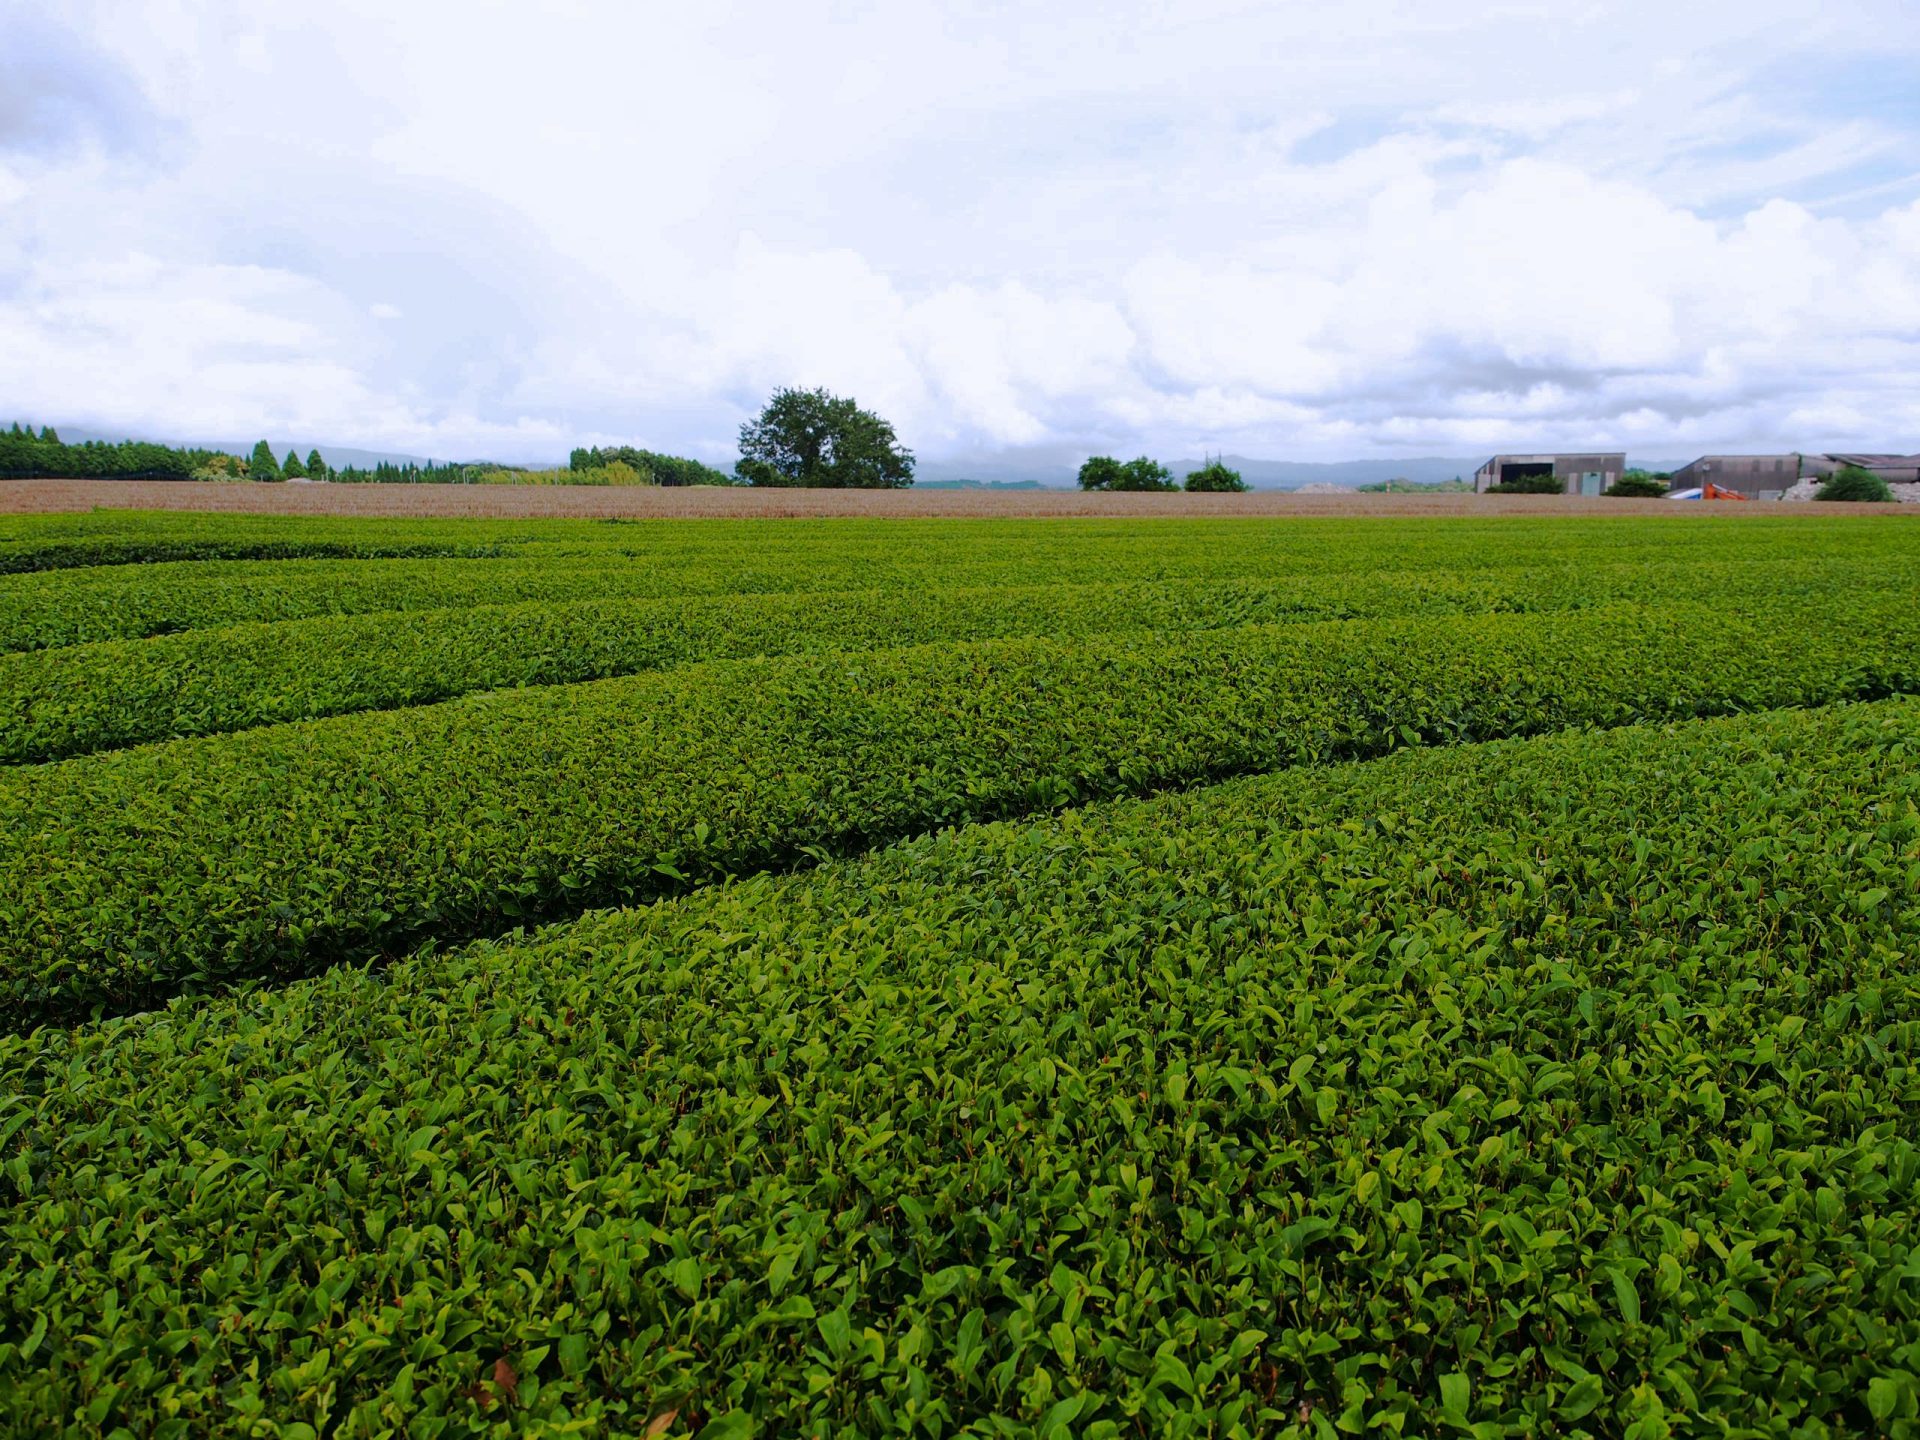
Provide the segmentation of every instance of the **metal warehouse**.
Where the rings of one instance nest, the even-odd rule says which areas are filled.
[[[1804,457],[1798,454],[1770,455],[1712,455],[1702,456],[1675,471],[1671,478],[1671,488],[1676,491],[1712,484],[1735,490],[1753,499],[1779,499],[1805,474],[1822,474],[1835,467],[1828,466],[1825,470],[1806,468],[1820,457]]]
[[[1889,484],[1920,482],[1920,455],[1887,453],[1770,454],[1766,455],[1704,455],[1675,471],[1670,482],[1675,491],[1711,484],[1734,490],[1752,499],[1778,500],[1801,479],[1824,479],[1843,466],[1856,466],[1874,473]]]
[[[1853,466],[1870,471],[1889,484],[1913,483],[1920,482],[1920,454],[1874,453],[1829,454],[1807,457],[1809,462],[1822,462],[1824,468],[1809,473],[1826,474],[1843,466]]]
[[[1625,469],[1625,452],[1599,453],[1505,454],[1493,456],[1475,472],[1474,489],[1481,493],[1498,484],[1524,479],[1550,477],[1559,481],[1560,492],[1571,495],[1599,495],[1621,478]]]

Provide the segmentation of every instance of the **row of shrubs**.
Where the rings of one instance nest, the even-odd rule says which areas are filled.
[[[179,1008],[155,1020],[0,1040],[0,1435],[602,1434],[715,1437],[903,1433],[1066,1436],[1623,1436],[1912,1435],[1920,1203],[1913,856],[1920,705],[1894,702],[1403,755],[942,835],[806,875],[758,878],[544,934]]]
[[[1442,575],[1389,571],[1352,574],[1329,586],[1322,577],[1228,580],[1161,579],[1092,585],[893,586],[886,589],[733,595],[619,596],[351,614],[204,629],[0,656],[0,764],[41,762],[155,741],[435,702],[484,690],[577,683],[714,660],[836,651],[864,651],[1034,635],[1069,636],[1125,631],[1198,631],[1248,625],[1433,614],[1566,611],[1634,599],[1650,605],[1706,601],[1731,606],[1797,594],[1814,601],[1853,581],[1856,561],[1808,561],[1776,566],[1747,563],[1547,565]],[[1920,590],[1920,563],[1902,560],[1879,571],[1884,585]]]
[[[1865,697],[1910,688],[1920,672],[1920,642],[1905,595],[1869,588],[1835,593],[1822,626],[1808,630],[1803,602],[1759,600],[1734,619],[1699,604],[1615,605],[1565,614],[1424,617],[1164,634],[1031,639],[715,663],[575,686],[489,693],[422,709],[345,716],[14,769],[0,776],[0,885],[9,917],[0,939],[0,1010],[14,1026],[145,1006],[173,994],[396,953],[423,939],[480,934],[954,824],[1304,762],[1376,754],[1396,746]]]

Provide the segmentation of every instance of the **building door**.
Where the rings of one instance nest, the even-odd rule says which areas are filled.
[[[1581,475],[1579,493],[1583,496],[1599,496],[1602,492],[1602,474],[1598,472],[1585,472]]]

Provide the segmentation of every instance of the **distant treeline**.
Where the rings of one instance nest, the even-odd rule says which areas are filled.
[[[569,468],[576,472],[602,470],[619,464],[628,467],[644,478],[628,483],[653,484],[672,487],[705,485],[728,486],[736,483],[732,477],[719,470],[693,459],[660,454],[630,446],[604,448],[576,448],[570,453]]]
[[[497,466],[483,469],[474,479],[474,483],[493,485],[652,487],[659,483],[650,472],[637,470],[619,460],[604,465],[578,469],[566,468],[535,469]]]
[[[217,451],[178,448],[142,441],[103,442],[93,441],[71,445],[62,442],[52,427],[42,427],[38,432],[16,421],[9,430],[0,433],[0,476],[12,478],[150,478],[189,479],[224,458]]]
[[[415,462],[397,463],[381,461],[371,466],[341,466],[331,472],[331,478],[338,483],[416,484],[442,484],[479,483],[482,474],[501,468],[491,463],[452,462],[442,463],[429,460],[423,463]]]
[[[540,468],[506,465],[495,462],[407,463],[380,462],[370,467],[340,467],[332,477],[343,483],[646,486],[727,485],[735,483],[722,472],[691,459],[661,454],[628,446],[603,449],[575,448],[567,468]]]
[[[575,448],[566,469],[513,466],[492,462],[380,462],[370,467],[343,466],[332,477],[343,483],[437,484],[504,484],[638,486],[732,485],[727,475],[697,461],[625,446],[609,448]]]
[[[390,462],[332,467],[315,448],[303,459],[291,448],[281,460],[263,438],[246,457],[217,450],[140,441],[63,443],[50,425],[39,429],[17,422],[0,433],[0,478],[99,479],[150,479],[273,482],[296,478],[359,484],[517,484],[639,486],[731,485],[735,482],[724,473],[695,460],[625,446],[606,449],[574,449],[567,468],[528,468],[490,462]]]

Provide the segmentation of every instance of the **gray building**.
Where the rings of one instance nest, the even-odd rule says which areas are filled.
[[[1538,477],[1551,477],[1558,481],[1561,493],[1572,495],[1599,495],[1620,479],[1625,469],[1625,452],[1603,453],[1503,454],[1493,456],[1475,472],[1474,490],[1482,493],[1497,484]]]
[[[1843,466],[1856,466],[1872,472],[1889,484],[1912,483],[1920,482],[1920,454],[1868,453],[1843,454],[1831,453],[1815,457],[1806,457],[1810,462],[1819,461],[1823,468],[1816,472],[1823,475]]]
[[[1708,455],[1699,458],[1672,474],[1671,487],[1677,490],[1713,483],[1755,499],[1777,500],[1800,479],[1823,479],[1843,466],[1857,466],[1876,474],[1889,483],[1911,483],[1920,480],[1920,455],[1880,453],[1793,454],[1773,455]]]
[[[1713,484],[1736,491],[1752,499],[1778,499],[1805,474],[1825,473],[1807,467],[1807,462],[1820,459],[1796,454],[1768,455],[1709,455],[1700,457],[1674,472],[1669,487],[1675,491]]]

